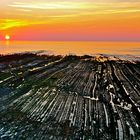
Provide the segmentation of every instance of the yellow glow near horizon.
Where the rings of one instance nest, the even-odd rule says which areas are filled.
[[[28,19],[24,20],[26,19],[0,19],[0,30],[5,30],[16,27],[21,27],[26,26],[39,24],[43,24],[45,22],[43,21],[35,21],[37,20],[33,21],[32,21]]]
[[[9,28],[23,26],[24,25],[28,25],[28,23],[26,21],[14,19],[1,19],[0,21],[1,27],[0,25],[0,30],[4,30]]]

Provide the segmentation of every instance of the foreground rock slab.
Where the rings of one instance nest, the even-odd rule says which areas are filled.
[[[29,54],[17,54],[4,56],[0,56],[0,139],[5,140],[20,140],[24,139],[39,140],[96,140],[140,140],[140,62],[133,62],[123,61],[119,59],[115,60],[108,59],[107,57],[77,56],[56,56],[42,55],[27,53]]]

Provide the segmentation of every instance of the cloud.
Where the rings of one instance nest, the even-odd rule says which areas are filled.
[[[91,2],[93,1],[89,2],[90,1],[86,2],[15,2],[12,4],[7,5],[10,7],[14,7],[19,8],[26,10],[26,9],[29,10],[29,9],[31,10],[35,9],[42,10],[67,10],[65,11],[70,10],[94,10],[92,11],[96,10],[113,9],[113,8],[117,9],[124,8],[132,8],[134,9],[135,7],[137,11],[137,6],[139,9],[140,5],[140,2],[121,2],[113,3],[109,2],[111,3],[103,2]]]
[[[44,2],[45,3],[37,2],[22,3],[20,2],[14,2],[14,3],[7,6],[14,7],[22,8],[37,9],[77,9],[77,8],[79,9],[83,7],[84,7],[84,5],[85,3],[68,2],[54,2],[56,3],[52,2],[46,2],[48,3]]]
[[[24,26],[28,24],[28,22],[26,21],[17,20],[11,19],[0,19],[0,30],[3,30],[14,27]]]
[[[44,22],[35,21],[31,21],[18,19],[0,19],[0,30],[6,30],[11,28],[18,27],[26,26],[38,24],[44,24]]]

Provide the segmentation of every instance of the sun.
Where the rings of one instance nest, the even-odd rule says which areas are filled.
[[[10,40],[10,35],[6,34],[8,35],[5,35],[5,40]]]

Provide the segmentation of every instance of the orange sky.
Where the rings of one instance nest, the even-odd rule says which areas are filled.
[[[140,41],[140,2],[132,0],[128,2],[120,0],[97,0],[74,0],[69,1],[57,0],[40,0],[38,2],[31,0],[24,0],[20,1],[10,0],[0,0],[0,13],[2,13],[0,16],[0,40],[4,40],[4,36],[7,34],[11,35],[11,40],[70,40],[74,41],[79,40],[84,40],[84,41],[88,40],[93,41],[91,40],[110,41]]]

